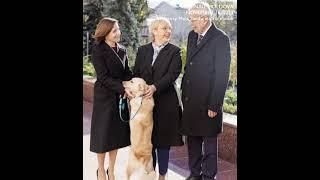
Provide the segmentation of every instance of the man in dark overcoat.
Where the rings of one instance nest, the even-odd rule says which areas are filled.
[[[217,136],[222,130],[222,118],[223,112],[222,110],[224,97],[228,82],[231,57],[230,50],[229,38],[222,30],[218,29],[210,19],[211,15],[211,11],[209,5],[205,3],[197,3],[189,10],[188,15],[193,30],[188,34],[187,53],[187,59],[185,67],[185,73],[182,82],[182,98],[184,109],[181,122],[181,133],[187,136],[187,142],[188,150],[190,175],[186,180],[212,180],[216,178],[217,170]]]

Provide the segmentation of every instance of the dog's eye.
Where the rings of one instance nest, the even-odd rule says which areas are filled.
[[[132,79],[130,82],[133,83]]]

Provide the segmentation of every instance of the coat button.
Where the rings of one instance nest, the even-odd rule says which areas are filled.
[[[194,63],[190,62],[190,66]]]
[[[185,81],[187,82],[188,85],[190,82],[190,80]]]
[[[185,101],[188,101],[190,99],[187,97],[185,97]]]

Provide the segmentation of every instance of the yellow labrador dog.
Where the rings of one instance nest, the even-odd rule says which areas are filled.
[[[123,82],[124,87],[129,89],[135,97],[130,100],[130,127],[131,133],[130,137],[131,143],[131,147],[129,152],[129,156],[127,170],[127,176],[128,180],[155,180],[156,174],[153,168],[152,149],[151,137],[152,133],[153,125],[153,116],[154,98],[147,99],[142,97],[144,94],[148,86],[144,80],[140,78],[133,78],[129,81]]]

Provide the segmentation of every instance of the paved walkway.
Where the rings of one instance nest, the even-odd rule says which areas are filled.
[[[92,104],[83,100],[83,163],[83,174],[84,180],[96,180],[96,175],[97,161],[96,154],[89,151],[90,137],[91,116],[92,112]],[[185,145],[180,147],[173,147],[170,152],[170,157],[168,175],[168,180],[184,180],[189,174],[187,162],[187,149]],[[236,165],[230,163],[219,159],[218,162],[218,180],[237,180],[237,174]],[[120,149],[118,152],[117,159],[115,166],[115,175],[117,180],[126,180],[125,175],[125,171],[128,157],[128,153],[129,147]],[[108,156],[106,156],[106,166],[107,168],[108,162]]]

